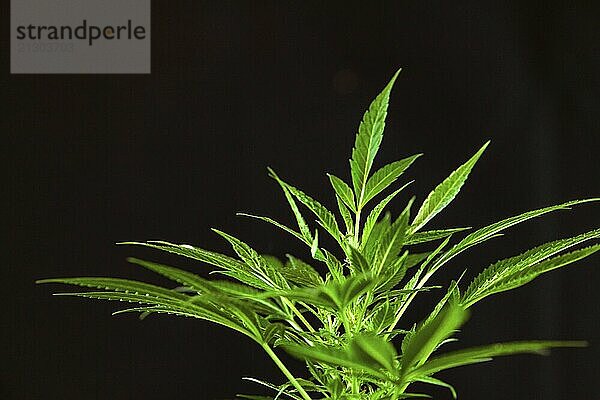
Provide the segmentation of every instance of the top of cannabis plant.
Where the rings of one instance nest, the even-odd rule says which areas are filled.
[[[93,288],[94,291],[59,294],[131,302],[140,305],[114,313],[137,312],[144,316],[155,312],[203,319],[231,328],[251,338],[261,346],[285,375],[286,381],[280,385],[254,380],[274,390],[276,398],[304,399],[397,399],[425,396],[410,392],[412,383],[418,382],[446,387],[456,396],[452,386],[434,377],[441,370],[487,361],[496,356],[518,353],[543,353],[551,347],[580,346],[584,343],[539,341],[502,343],[448,352],[440,351],[443,344],[453,339],[467,318],[469,308],[488,296],[524,285],[539,275],[581,259],[599,250],[600,229],[551,242],[488,266],[469,285],[453,280],[442,294],[427,285],[434,274],[462,252],[499,235],[509,227],[548,213],[598,199],[578,200],[519,214],[476,230],[455,241],[453,237],[466,229],[458,228],[424,231],[423,227],[455,198],[488,144],[484,145],[431,192],[411,219],[414,198],[410,199],[402,212],[394,218],[382,211],[408,184],[394,190],[377,203],[372,201],[396,181],[419,155],[396,161],[372,172],[375,157],[382,140],[390,93],[398,72],[372,103],[360,124],[350,162],[351,186],[336,176],[329,174],[343,226],[339,226],[335,215],[319,202],[283,180],[270,169],[270,175],[279,184],[296,220],[297,230],[266,217],[247,215],[275,225],[307,245],[314,265],[289,254],[286,261],[261,254],[242,241],[224,232],[214,230],[231,244],[237,258],[190,246],[159,241],[126,243],[167,251],[214,266],[228,280],[212,280],[169,266],[131,258],[131,262],[156,272],[178,283],[179,287],[171,289],[129,280],[110,278],[70,278],[41,280]],[[419,323],[406,320],[405,313],[415,297],[429,291],[441,298],[433,310]],[[305,360],[309,375],[303,379],[293,376],[275,352],[276,347]],[[340,248],[330,250],[323,248],[319,240],[319,232],[329,234]],[[318,226],[311,229],[299,207],[298,202],[314,214]],[[428,252],[414,252],[413,245],[434,243]],[[589,241],[595,244],[568,252],[564,251]],[[239,395],[251,399],[269,399],[273,397]]]

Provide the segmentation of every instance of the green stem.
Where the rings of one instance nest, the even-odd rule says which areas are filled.
[[[394,330],[400,319],[412,301],[416,296],[418,292],[413,292],[404,303],[401,308],[398,312],[392,325],[389,326],[388,333]],[[425,274],[425,275],[417,285],[414,289],[421,289],[432,275],[436,271],[432,270]]]
[[[266,352],[271,358],[278,367],[283,373],[289,381],[298,391],[301,396],[304,400],[312,400],[310,397],[300,384],[274,352],[267,343],[260,344]]]
[[[287,321],[290,325],[293,328],[297,331],[300,332],[304,330],[302,328],[295,320],[291,319],[287,319]]]
[[[304,317],[291,301],[284,297],[282,297],[282,301],[287,305],[298,318],[306,327],[310,332],[314,333],[316,331],[315,330],[312,326]]]
[[[346,334],[351,334],[352,332],[351,325],[347,318],[346,313],[347,308],[344,308],[339,310],[339,316],[342,322],[342,325]]]
[[[409,385],[409,383],[403,383],[405,384],[401,384],[400,388],[400,392],[401,394],[405,392]]]
[[[360,390],[360,384],[356,376],[351,376],[351,386],[352,394],[359,394]]]
[[[359,239],[360,224],[361,216],[361,211],[359,208],[356,213],[355,223],[354,232],[354,240],[357,248],[358,247],[360,246]]]
[[[368,308],[372,303],[373,299],[373,295],[372,291],[370,291],[366,293],[366,297],[365,298],[361,303],[362,303],[361,310],[361,315],[359,320],[357,320],[362,322],[366,320],[366,315]]]

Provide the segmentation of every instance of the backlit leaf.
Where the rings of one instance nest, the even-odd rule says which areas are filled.
[[[411,225],[411,232],[416,232],[441,211],[455,198],[464,184],[475,164],[487,147],[490,142],[487,142],[464,164],[456,170],[430,193],[423,203]]]

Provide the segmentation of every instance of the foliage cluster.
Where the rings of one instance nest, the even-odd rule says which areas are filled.
[[[539,216],[597,199],[572,201],[519,214],[470,232],[465,228],[426,230],[422,229],[456,197],[488,143],[432,190],[413,216],[414,197],[409,200],[401,213],[395,217],[383,211],[409,184],[404,184],[375,203],[375,199],[396,182],[420,155],[411,156],[373,170],[374,160],[382,140],[390,93],[397,73],[366,111],[360,124],[350,162],[351,184],[333,175],[328,175],[337,203],[339,217],[312,197],[283,180],[271,169],[270,175],[280,187],[291,209],[297,228],[291,228],[268,217],[242,214],[272,224],[304,243],[312,259],[310,263],[289,254],[286,261],[260,253],[239,239],[219,230],[214,231],[231,244],[236,258],[189,245],[159,241],[126,243],[166,251],[213,266],[225,279],[208,279],[174,267],[133,258],[128,261],[172,279],[179,287],[170,289],[131,280],[95,277],[48,279],[39,282],[78,285],[93,290],[74,293],[58,293],[64,295],[129,302],[138,305],[115,313],[168,314],[202,319],[231,328],[250,338],[263,348],[286,377],[285,383],[278,385],[251,379],[274,390],[273,397],[239,395],[249,399],[287,398],[296,400],[325,399],[399,399],[428,396],[409,390],[417,382],[445,387],[456,397],[455,388],[435,377],[438,372],[451,368],[487,361],[494,357],[517,353],[544,353],[552,347],[583,346],[581,342],[534,341],[501,343],[447,352],[439,351],[445,343],[456,340],[457,333],[468,317],[469,309],[488,296],[522,286],[541,274],[572,263],[600,250],[600,229],[543,244],[523,253],[494,263],[486,268],[469,284],[455,280],[444,289],[428,285],[434,274],[463,252],[500,235],[508,228]],[[421,322],[405,321],[405,313],[415,298],[428,292],[441,294],[439,302]],[[308,372],[306,379],[293,376],[274,350],[279,349],[305,361]],[[331,235],[338,249],[326,250],[318,238],[324,234]],[[303,207],[315,216],[317,226],[310,228]],[[414,251],[416,244],[431,246],[429,251]],[[584,242],[596,243],[581,248]],[[455,235],[465,236],[453,242]]]

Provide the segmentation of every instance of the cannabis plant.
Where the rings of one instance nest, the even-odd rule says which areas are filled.
[[[413,215],[414,196],[396,217],[384,212],[387,205],[406,189],[409,182],[390,192],[377,202],[373,201],[396,182],[420,155],[416,155],[393,162],[374,171],[374,160],[382,141],[390,93],[397,73],[365,112],[359,127],[350,161],[350,184],[335,175],[328,175],[337,205],[338,216],[312,197],[285,181],[271,169],[270,175],[281,189],[291,209],[297,228],[292,228],[266,216],[243,215],[272,224],[306,245],[307,251],[303,259],[288,254],[285,260],[262,254],[240,239],[219,230],[213,230],[231,244],[235,257],[188,245],[159,241],[122,243],[147,247],[180,255],[198,261],[202,276],[206,265],[214,266],[224,279],[210,279],[170,266],[133,258],[128,261],[172,279],[178,287],[166,288],[131,280],[95,277],[46,279],[38,282],[77,285],[93,291],[58,294],[133,303],[137,305],[114,313],[140,313],[141,317],[159,313],[196,318],[228,327],[248,337],[261,346],[285,377],[283,384],[250,379],[273,390],[273,397],[238,395],[248,399],[399,399],[428,396],[412,391],[416,382],[446,387],[456,396],[453,386],[435,377],[440,371],[490,360],[494,357],[518,353],[544,354],[552,347],[580,347],[586,343],[557,341],[530,341],[501,343],[445,352],[445,344],[455,340],[472,307],[489,296],[522,286],[542,274],[582,259],[600,250],[600,229],[553,241],[488,266],[468,284],[458,278],[444,287],[431,285],[431,278],[463,252],[500,235],[508,228],[539,216],[598,199],[576,200],[519,214],[470,232],[465,228],[424,230],[425,226],[456,197],[488,143],[432,190]],[[440,299],[420,323],[406,319],[406,313],[416,296],[435,295]],[[290,371],[279,356],[283,351],[306,362],[306,371],[301,378]],[[332,236],[336,249],[325,249],[320,238],[325,234]],[[316,217],[316,226],[309,226],[304,208]],[[585,247],[578,246],[585,242],[596,243]]]

